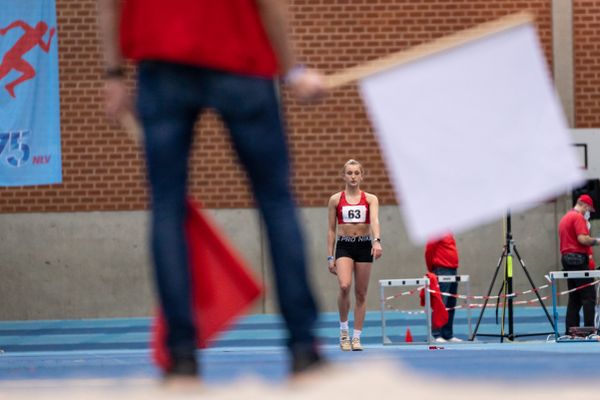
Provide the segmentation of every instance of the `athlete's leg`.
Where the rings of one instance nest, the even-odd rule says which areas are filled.
[[[35,77],[36,73],[33,67],[27,62],[23,60],[15,60],[12,64],[12,69],[22,73],[20,77],[6,85],[5,87],[13,99],[15,96],[14,90],[17,85],[31,79]]]
[[[363,329],[366,311],[366,299],[372,266],[372,263],[357,262],[354,269],[355,285],[355,291],[354,324],[354,329],[362,331]]]
[[[337,299],[340,321],[344,322],[348,321],[349,312],[351,304],[350,299],[350,292],[352,284],[352,279],[354,268],[354,261],[348,257],[340,257],[335,262],[339,286],[338,299]]]
[[[352,258],[338,255],[336,262],[336,271],[339,285],[338,300],[338,305],[340,324],[340,346],[342,351],[351,351],[352,349],[349,332],[348,321],[349,313],[351,305],[350,296],[354,266],[354,261]]]

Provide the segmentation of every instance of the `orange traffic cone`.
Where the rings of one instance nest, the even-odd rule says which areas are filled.
[[[413,338],[409,327],[408,329],[407,327],[405,337],[405,342],[407,343],[411,343],[413,342]]]

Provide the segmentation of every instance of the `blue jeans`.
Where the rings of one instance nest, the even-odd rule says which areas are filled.
[[[449,339],[453,337],[453,320],[455,311],[454,308],[458,300],[454,297],[446,296],[442,296],[446,308],[452,308],[448,312],[448,322],[438,330],[432,330],[432,335],[435,337],[441,337],[445,339]],[[440,291],[446,293],[457,294],[458,282],[439,282]],[[434,267],[433,273],[438,276],[457,276],[457,268]]]
[[[314,339],[312,329],[317,317],[317,308],[308,282],[303,239],[289,180],[290,171],[287,146],[275,82],[271,79],[242,76],[213,70],[154,61],[146,61],[139,64],[137,109],[145,131],[145,150],[151,194],[151,246],[156,284],[161,304],[168,326],[167,345],[173,357],[188,357],[194,353],[196,328],[191,317],[191,295],[187,248],[184,234],[185,202],[187,187],[188,158],[192,141],[193,128],[199,112],[208,108],[216,110],[227,127],[240,161],[245,168],[268,235],[280,310],[288,328],[290,350],[313,347]]]

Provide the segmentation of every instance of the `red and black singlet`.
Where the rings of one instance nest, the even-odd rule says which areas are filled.
[[[344,190],[341,193],[340,199],[336,208],[337,214],[337,220],[338,224],[352,224],[361,223],[370,224],[369,204],[367,201],[365,192],[361,192],[360,201],[356,204],[352,204],[348,203]]]

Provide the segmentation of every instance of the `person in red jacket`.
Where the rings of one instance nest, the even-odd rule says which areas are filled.
[[[425,260],[428,271],[434,273],[438,276],[456,276],[459,263],[459,259],[455,239],[452,234],[447,234],[441,238],[429,241],[426,245],[425,252]],[[439,329],[433,329],[432,334],[436,342],[460,342],[462,340],[454,336],[453,329],[454,308],[456,305],[456,297],[448,296],[443,296],[445,305],[448,309],[448,320],[446,324]],[[457,288],[458,284],[454,282],[449,283],[439,282],[440,291],[446,293],[457,294]]]
[[[560,245],[561,261],[564,271],[580,271],[589,269],[590,251],[591,246],[598,245],[600,239],[591,237],[586,218],[590,212],[595,211],[592,199],[588,194],[580,195],[573,209],[569,210],[562,218],[559,223],[558,230]],[[583,308],[584,325],[588,327],[594,326],[595,303],[596,297],[594,287],[588,286],[576,291],[569,293],[565,323],[565,334],[569,336],[571,327],[578,327],[580,323],[579,311]],[[592,279],[585,278],[567,279],[567,285],[570,290],[592,282]]]
[[[166,342],[171,362],[164,372],[166,378],[195,380],[198,369],[195,340],[198,328],[192,316],[189,258],[184,231],[186,207],[188,164],[196,119],[204,110],[211,109],[219,114],[231,137],[232,145],[247,173],[268,236],[280,309],[288,331],[287,345],[290,355],[292,373],[297,374],[319,366],[322,362],[313,331],[317,318],[317,306],[308,281],[304,243],[294,198],[290,186],[290,166],[280,100],[279,77],[297,99],[304,101],[318,99],[325,91],[325,79],[320,72],[305,68],[297,63],[288,32],[287,0],[99,0],[100,31],[104,44],[106,112],[114,122],[124,118],[132,107],[124,77],[124,57],[137,63],[136,112],[144,130],[144,146],[151,201],[151,252],[158,295],[168,331]]]

